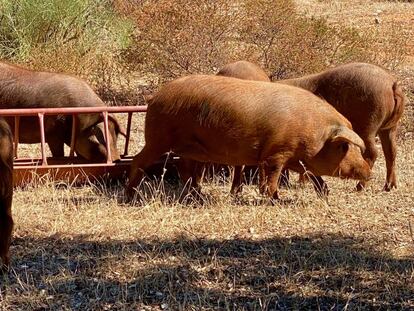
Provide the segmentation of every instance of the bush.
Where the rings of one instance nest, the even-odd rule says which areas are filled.
[[[379,40],[378,34],[371,30],[365,31],[330,25],[323,19],[307,17],[298,13],[293,0],[241,0],[235,1],[217,0],[35,0],[0,0],[0,57],[18,63],[27,63],[31,68],[73,73],[87,79],[104,99],[114,104],[136,101],[136,87],[131,80],[138,70],[140,77],[139,83],[151,83],[156,86],[161,82],[187,74],[202,73],[213,74],[226,63],[242,59],[253,61],[269,72],[274,79],[288,78],[322,70],[331,65],[352,61],[368,61],[394,69],[404,57],[407,37],[399,35],[399,30],[391,30]]]
[[[111,1],[102,0],[7,0],[0,0],[0,57],[18,63],[24,63],[32,68],[62,72],[69,72],[88,79],[100,90],[113,88],[113,78],[109,79],[108,75],[112,76],[122,67],[120,54],[130,43],[133,25],[128,19],[119,17],[113,10]]]
[[[278,79],[315,72],[325,69],[328,65],[357,60],[362,60],[366,61],[370,59],[370,54],[367,50],[366,40],[351,29],[343,29],[339,30],[327,24],[326,20],[319,18],[310,18],[299,15],[292,0],[244,0],[245,17],[241,30],[240,39],[248,44],[249,50],[256,55],[256,61],[271,72],[272,77]]]
[[[209,1],[201,0],[160,0],[146,2],[140,9],[135,12],[135,20],[137,27],[134,47],[129,54],[131,62],[135,63],[140,69],[153,74],[162,79],[170,79],[184,74],[199,73],[209,73],[215,70],[222,64],[230,60],[233,52],[231,38],[236,31],[236,26],[237,13],[231,1],[221,0],[213,0]]]
[[[328,25],[324,19],[310,18],[299,15],[292,0],[244,0],[229,3],[223,0],[204,1],[200,0],[161,0],[145,2],[133,15],[137,26],[134,48],[129,51],[129,60],[142,70],[164,80],[191,73],[213,73],[227,62],[242,59],[253,61],[270,71],[275,78],[280,78],[322,70],[329,65],[354,60],[372,61],[372,54],[368,48],[369,42],[365,36],[361,36],[351,29],[338,29]]]

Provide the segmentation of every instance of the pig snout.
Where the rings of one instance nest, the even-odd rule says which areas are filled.
[[[351,174],[352,174],[351,178],[362,181],[370,181],[368,180],[372,179],[371,172],[372,174],[371,169],[367,162],[364,159],[364,163],[358,167],[354,167]]]
[[[352,145],[348,151],[348,152],[340,164],[338,173],[340,178],[350,178],[362,181],[367,181],[371,179],[371,168],[367,161],[362,157],[361,150],[356,145]]]

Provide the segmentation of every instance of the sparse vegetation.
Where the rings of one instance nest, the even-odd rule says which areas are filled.
[[[296,9],[294,0],[246,0],[234,2],[219,0],[210,1],[164,0],[145,4],[133,14],[137,25],[137,33],[135,37],[135,44],[130,51],[131,56],[143,72],[151,73],[162,80],[169,79],[185,74],[198,73],[215,73],[218,68],[231,61],[242,59],[254,61],[270,72],[276,78],[283,78],[290,75],[308,73],[324,69],[329,65],[353,60],[368,61],[374,59],[374,53],[369,48],[371,38],[366,34],[361,34],[350,28],[338,29],[329,25],[324,19],[303,17]],[[399,57],[395,54],[390,57]]]
[[[86,78],[106,100],[113,104],[137,102],[137,86],[155,88],[163,81],[188,73],[213,73],[226,62],[242,58],[257,62],[277,79],[319,70],[333,64],[354,60],[371,61],[391,69],[400,77],[408,98],[399,143],[397,162],[400,188],[389,193],[380,191],[385,173],[385,164],[381,155],[374,169],[374,180],[365,192],[354,192],[355,182],[327,178],[331,191],[328,203],[317,198],[310,184],[282,190],[283,202],[273,207],[260,200],[255,186],[247,187],[241,199],[236,201],[229,197],[229,181],[219,179],[203,184],[204,206],[190,197],[185,205],[178,202],[182,189],[181,185],[148,181],[142,184],[143,195],[133,204],[125,202],[122,182],[112,185],[97,183],[79,187],[50,180],[15,191],[13,211],[16,224],[12,246],[12,269],[0,277],[0,310],[343,310],[414,310],[414,184],[414,106],[413,32],[408,23],[414,15],[413,3],[388,1],[248,0],[235,1],[143,0],[84,0],[68,1],[0,0],[0,58],[41,69],[70,72]],[[134,117],[131,149],[136,153],[142,145],[142,116]],[[38,146],[21,145],[19,152],[33,155]]]
[[[88,80],[103,95],[111,89],[118,87],[125,79],[120,80],[125,73],[125,64],[121,61],[120,53],[131,44],[132,23],[128,19],[118,16],[111,7],[111,2],[106,0],[49,0],[45,1],[23,0],[14,1],[6,0],[0,0],[0,58],[13,62],[22,63],[35,69],[72,73]]]

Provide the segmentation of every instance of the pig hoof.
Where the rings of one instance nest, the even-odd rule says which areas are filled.
[[[3,258],[3,263],[0,263],[0,275],[4,274],[4,273],[8,272],[9,268],[10,260],[7,256],[6,258]]]
[[[131,201],[134,198],[135,190],[132,188],[129,187],[125,189],[125,194],[127,201]]]
[[[391,183],[386,183],[383,188],[383,191],[389,192],[393,189],[395,189],[398,187],[395,184]]]
[[[193,204],[203,206],[206,202],[206,201],[203,195],[199,189],[194,189],[193,187],[193,189],[182,195],[181,196],[178,201],[182,204],[184,205],[188,205]]]
[[[241,186],[236,189],[231,189],[231,193],[230,191],[231,196],[236,197],[240,196],[242,192],[242,188]]]
[[[303,185],[310,180],[308,175],[306,174],[300,174],[299,176],[298,183],[302,185]]]
[[[280,187],[289,189],[290,187],[291,189],[291,183],[290,185],[289,179],[283,178],[281,178],[280,181]]]
[[[318,196],[323,199],[326,199],[328,196],[330,192],[331,191],[327,188],[329,187],[323,187],[322,189],[318,189],[317,192]]]
[[[356,187],[356,190],[359,192],[365,190],[365,184],[364,184],[360,182],[359,182]]]

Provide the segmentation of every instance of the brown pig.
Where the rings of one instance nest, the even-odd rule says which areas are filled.
[[[217,74],[218,76],[222,76],[231,77],[247,80],[251,80],[269,82],[271,81],[269,77],[264,70],[257,65],[253,63],[246,61],[237,61],[226,65],[221,68]]]
[[[13,227],[12,210],[11,212],[13,191],[13,148],[12,135],[9,127],[3,118],[0,118],[0,257],[3,265],[8,266],[10,261],[10,255],[9,250]]]
[[[366,181],[370,175],[369,165],[362,159],[361,150],[365,149],[363,141],[352,129],[351,123],[331,106],[306,90],[286,85],[215,76],[194,75],[181,78],[165,84],[149,103],[145,123],[145,145],[139,154],[134,157],[127,187],[127,195],[132,195],[134,189],[143,177],[143,171],[165,153],[171,151],[187,160],[186,169],[181,176],[195,176],[197,162],[211,162],[233,166],[252,165],[261,165],[263,169],[260,190],[273,198],[278,198],[277,181],[284,167],[303,173],[305,168],[317,176],[324,175],[346,177]],[[198,187],[197,181],[194,177],[191,185]]]
[[[50,108],[73,107],[99,107],[106,105],[91,88],[87,83],[75,77],[64,74],[28,70],[5,62],[0,62],[0,109],[23,108]],[[105,162],[107,154],[103,131],[102,118],[98,113],[78,114],[77,122],[75,150],[78,155],[90,161]],[[72,117],[67,115],[45,116],[45,137],[53,156],[60,157],[64,155],[64,144],[70,145],[72,121]],[[31,144],[40,142],[40,132],[37,117],[20,117],[19,142]],[[111,140],[112,161],[119,160],[120,156],[116,148],[117,135],[123,132],[116,119],[111,115],[109,125]],[[14,117],[6,118],[6,120],[14,132]]]
[[[395,163],[397,148],[397,141],[396,137],[399,121],[403,113],[405,98],[396,78],[382,68],[375,65],[364,63],[350,63],[332,68],[317,74],[309,75],[300,78],[278,81],[278,82],[303,88],[310,91],[324,99],[334,107],[351,122],[354,130],[364,141],[366,148],[363,156],[372,169],[378,154],[375,144],[375,136],[379,136],[382,146],[386,162],[387,172],[384,190],[388,191],[397,187],[397,179],[395,169]],[[359,190],[365,186],[363,182],[358,185]]]
[[[404,95],[396,79],[385,70],[375,65],[364,63],[349,63],[315,74],[293,79],[276,81],[306,89],[326,100],[351,122],[355,132],[361,136],[366,146],[366,150],[363,156],[372,168],[377,157],[377,149],[375,145],[376,134],[380,137],[386,161],[387,173],[384,190],[388,191],[397,186],[397,180],[395,170],[396,146],[396,135],[398,124],[404,109]],[[245,61],[239,61],[225,66],[225,72],[230,74],[229,76],[245,79],[257,77],[259,71],[261,75],[264,71],[255,65]],[[239,181],[235,178],[231,190],[239,189]],[[361,190],[365,183],[360,183],[357,188]],[[323,183],[322,178],[317,181]],[[240,173],[236,170],[236,176]],[[321,184],[324,189],[325,184]]]

